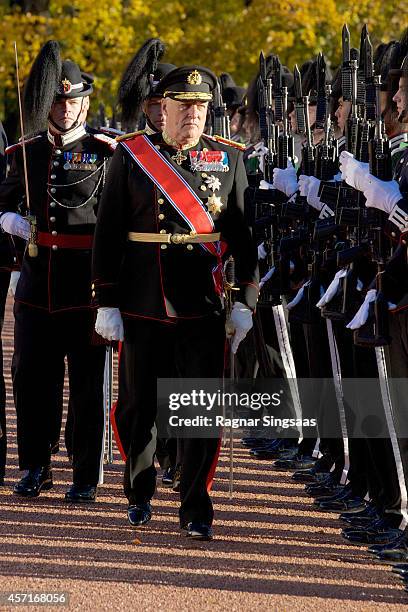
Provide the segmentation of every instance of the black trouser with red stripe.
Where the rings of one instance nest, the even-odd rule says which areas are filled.
[[[131,505],[150,501],[155,491],[156,473],[153,462],[156,449],[156,436],[155,423],[157,408],[157,378],[220,378],[223,372],[225,337],[224,317],[217,315],[211,315],[203,318],[166,323],[137,320],[125,321],[125,340],[122,346],[119,375],[119,395],[115,413],[115,421],[121,444],[127,458],[124,479],[124,491]],[[183,527],[189,522],[213,523],[213,509],[207,486],[218,455],[218,439],[193,438],[183,440],[180,492],[180,523]]]
[[[73,447],[73,483],[79,485],[96,485],[98,481],[102,448],[104,413],[103,398],[103,385],[105,354],[105,345],[96,346],[92,345],[94,314],[87,310],[51,313],[16,302],[14,308],[15,324],[15,348],[12,367],[14,397],[17,414],[17,434],[20,469],[30,469],[50,464],[50,443],[55,430],[55,411],[60,399],[61,374],[66,356],[68,364],[70,399],[73,417],[72,443]]]
[[[6,429],[6,415],[5,413],[6,397],[5,385],[3,371],[3,356],[2,341],[0,336],[0,481],[4,477],[6,461],[7,446]],[[1,333],[3,326],[5,306],[10,279],[10,272],[8,271],[0,270],[0,333]]]

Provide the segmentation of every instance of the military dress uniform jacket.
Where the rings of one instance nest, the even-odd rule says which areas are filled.
[[[103,187],[108,163],[112,153],[111,145],[98,139],[99,135],[90,130],[74,142],[63,146],[52,144],[45,133],[27,141],[26,152],[31,214],[36,216],[38,235],[38,256],[33,258],[25,252],[15,299],[20,302],[52,312],[91,307],[91,263],[92,243],[99,197]],[[23,160],[21,146],[16,146],[8,176],[0,188],[0,213],[9,211],[24,213],[25,199]],[[68,247],[72,240],[76,240],[76,248]]]
[[[93,259],[93,292],[97,306],[119,307],[124,316],[166,321],[176,318],[196,318],[220,310],[220,299],[215,288],[212,272],[218,260],[199,244],[166,244],[128,241],[128,232],[169,233],[190,233],[190,228],[186,221],[132,158],[125,146],[130,140],[121,142],[114,154],[101,201],[95,236]],[[241,152],[238,148],[203,135],[197,145],[183,153],[186,158],[179,166],[173,158],[176,151],[164,142],[160,133],[147,136],[136,136],[132,138],[148,138],[200,198],[214,221],[214,232],[220,232],[227,249],[224,258],[229,254],[234,256],[237,287],[236,299],[254,309],[258,292],[257,251],[249,229],[244,219],[244,192],[248,186]],[[193,171],[191,161],[194,151],[219,151],[225,167],[218,170]],[[210,204],[214,195],[220,199],[221,211],[214,210]]]

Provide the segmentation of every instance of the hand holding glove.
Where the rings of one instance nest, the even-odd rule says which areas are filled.
[[[273,171],[273,184],[274,188],[285,193],[286,196],[290,197],[297,191],[298,187],[297,176],[296,171],[290,159],[288,159],[287,164],[287,168],[283,169],[275,168]]]
[[[252,311],[246,306],[240,302],[235,302],[231,314],[230,322],[231,322],[235,330],[233,337],[231,350],[235,354],[241,341],[245,338],[248,332],[253,327]]]
[[[366,207],[372,207],[381,210],[389,215],[399,200],[403,197],[400,191],[398,183],[394,180],[390,181],[383,181],[370,174],[368,174],[365,182],[364,193],[366,200]]]
[[[11,297],[15,296],[17,284],[20,277],[20,271],[12,271],[11,273],[9,285],[8,289],[8,293]]]
[[[98,334],[107,340],[112,341],[123,341],[124,337],[124,331],[123,322],[119,308],[107,307],[102,307],[97,309],[97,316],[95,325],[95,329]]]
[[[30,236],[30,223],[20,215],[16,213],[11,212],[7,212],[2,214],[0,218],[0,226],[3,231],[12,235],[28,240]]]

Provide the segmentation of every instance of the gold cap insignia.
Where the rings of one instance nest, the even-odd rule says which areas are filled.
[[[62,83],[62,88],[64,93],[70,93],[72,89],[72,83],[66,78],[62,80],[61,85]]]
[[[189,74],[187,78],[187,83],[189,83],[191,85],[200,85],[202,82],[202,78],[200,74],[197,70],[195,70]]]

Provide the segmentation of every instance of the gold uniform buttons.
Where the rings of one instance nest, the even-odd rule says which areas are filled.
[[[187,244],[187,248],[189,251],[193,250],[193,245],[191,244]]]
[[[161,249],[163,250],[167,249],[167,245],[165,244],[161,244]]]
[[[93,282],[91,285],[91,289],[94,290],[95,289],[95,285]]]
[[[391,232],[391,236],[394,237],[396,236],[396,233],[395,232]]]
[[[50,189],[50,192],[53,194],[57,193],[56,192],[56,188],[54,187]]]
[[[164,204],[164,200],[163,198],[159,198],[158,200],[158,204],[160,205]]]
[[[207,178],[208,175],[206,174],[208,173],[202,172],[201,175],[202,178]]]
[[[56,232],[55,230],[50,233],[54,236],[58,235],[57,234],[57,230]]]
[[[58,246],[56,245],[52,245],[52,250],[56,251],[57,249],[58,251]]]
[[[51,174],[50,177],[51,180],[55,180],[56,178],[56,174]]]
[[[160,232],[160,234],[166,234],[167,233],[165,229],[161,229]]]
[[[94,291],[92,291],[91,296],[94,298],[96,296],[96,292]]]
[[[200,188],[202,191],[206,191],[207,190],[207,186],[203,184],[201,186],[200,184]]]
[[[52,207],[52,208],[56,207],[56,203],[52,201],[51,203],[50,201],[50,207]]]
[[[53,164],[54,167],[58,167],[60,165],[58,161],[54,161]]]
[[[159,214],[158,217],[159,220],[163,220],[165,217],[165,215],[163,214]]]
[[[160,150],[160,145],[155,145],[155,148],[158,150]]]
[[[54,223],[56,222],[56,218],[52,216],[52,218],[51,216],[49,220],[51,221],[50,222]]]

